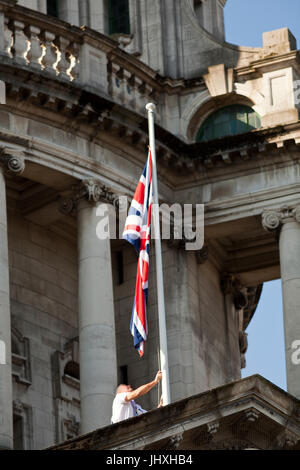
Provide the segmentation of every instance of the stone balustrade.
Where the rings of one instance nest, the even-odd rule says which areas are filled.
[[[123,105],[141,114],[145,114],[145,106],[148,101],[155,101],[159,105],[159,95],[164,90],[154,71],[145,65],[141,67],[141,63],[134,57],[122,51],[114,40],[97,32],[85,27],[79,28],[47,15],[16,5],[14,0],[0,0],[0,54],[11,61],[14,65],[57,80],[75,84],[110,98],[114,102]],[[159,120],[159,106],[158,107],[157,119]]]
[[[17,64],[22,66],[26,66],[36,71],[46,72],[65,80],[70,81],[76,80],[79,74],[78,69],[80,47],[78,43],[78,38],[65,35],[58,29],[50,23],[46,25],[41,22],[36,21],[32,21],[24,15],[21,21],[15,10],[5,11],[3,32],[4,40],[4,49],[3,53]]]
[[[146,104],[150,101],[158,101],[158,93],[155,88],[134,73],[127,70],[116,62],[109,60],[107,69],[108,71],[108,87],[109,93],[113,100],[120,103],[125,104],[139,113],[144,114]]]

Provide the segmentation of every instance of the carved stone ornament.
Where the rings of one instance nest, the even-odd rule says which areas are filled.
[[[297,207],[292,208],[285,206],[280,209],[276,210],[267,210],[263,212],[262,217],[262,224],[264,229],[269,232],[273,232],[279,230],[282,224],[286,222],[294,219],[295,221],[300,223],[300,206],[295,206]]]
[[[114,195],[113,204],[116,209],[121,212],[127,212],[128,210],[128,208],[132,200],[125,195]]]
[[[281,225],[281,216],[280,212],[276,211],[267,211],[262,214],[262,224],[265,230],[271,232],[269,231],[274,231],[278,229]]]
[[[60,212],[66,215],[67,214],[72,214],[74,211],[76,207],[76,203],[74,199],[71,197],[61,197],[59,200],[59,208]]]
[[[89,201],[94,202],[98,202],[100,199],[102,192],[102,188],[99,182],[92,178],[88,178],[90,179],[83,180],[80,185],[79,191],[79,195],[80,197],[84,197]]]
[[[89,178],[82,181],[76,189],[75,198],[76,200],[83,198],[87,199],[90,202],[97,202],[102,201],[109,204],[114,204],[116,200],[120,197],[110,189],[93,178]]]
[[[77,420],[75,416],[68,413],[68,417],[64,421],[65,426],[69,434],[73,435],[74,436],[78,436],[79,434],[80,422],[78,421]]]
[[[112,204],[119,208],[119,201],[121,200],[122,207],[127,205],[127,196],[121,196],[121,197],[113,192],[107,187],[102,184],[98,181],[93,178],[89,178],[84,180],[83,180],[78,184],[73,185],[71,191],[61,196],[58,201],[59,209],[63,214],[70,214],[74,213],[76,209],[77,203],[80,199],[85,199],[91,203],[95,203],[101,201],[104,203]]]
[[[25,167],[25,160],[23,152],[17,150],[4,148],[1,152],[0,157],[0,161],[7,171],[11,174],[20,174],[24,171]]]
[[[22,415],[24,411],[24,407],[22,403],[19,399],[17,399],[13,401],[13,410],[14,414],[21,415]]]
[[[277,436],[276,441],[278,447],[281,448],[291,448],[295,446],[298,442],[300,438],[293,433],[286,429],[285,429]]]
[[[239,347],[241,354],[245,354],[247,350],[248,346],[248,338],[247,340],[248,334],[244,331],[239,331]]]
[[[221,277],[221,287],[225,295],[231,295],[234,306],[238,317],[239,331],[239,335],[238,337],[239,341],[240,359],[241,369],[246,368],[246,360],[245,355],[248,347],[248,343],[247,334],[244,330],[244,310],[248,307],[249,301],[248,292],[248,288],[242,285],[239,276],[231,273],[223,273]]]
[[[170,450],[174,450],[178,449],[183,439],[183,435],[184,434],[180,433],[176,435],[171,437],[168,442],[167,448]]]
[[[221,288],[224,294],[231,294],[235,296],[242,291],[242,287],[240,279],[238,275],[231,273],[226,272],[221,274]],[[238,308],[242,308],[240,307],[235,307]]]
[[[224,440],[216,442],[212,441],[208,446],[208,450],[246,450],[254,447],[247,441],[242,440],[238,439],[232,439],[230,440]]]
[[[259,419],[260,415],[259,411],[258,411],[254,409],[249,409],[251,410],[247,410],[244,415],[245,421],[250,422],[255,422]]]
[[[207,426],[207,430],[208,434],[212,437],[213,436],[218,432],[219,426],[219,422],[216,422],[212,423],[208,423]]]

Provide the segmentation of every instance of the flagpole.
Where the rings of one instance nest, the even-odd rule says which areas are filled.
[[[154,115],[156,107],[154,103],[149,103],[145,106],[148,112],[149,140],[152,158],[152,168],[153,172],[152,176],[153,182],[153,208],[154,224],[155,244],[156,266],[157,289],[158,307],[159,332],[160,350],[160,360],[162,375],[162,387],[163,405],[167,405],[171,402],[169,377],[168,356],[167,345],[166,322],[164,294],[163,272],[160,230],[159,217],[158,194],[158,185],[157,178],[156,157],[154,119]]]

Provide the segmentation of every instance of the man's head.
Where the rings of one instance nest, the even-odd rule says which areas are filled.
[[[120,393],[129,392],[133,391],[132,387],[129,385],[121,384],[117,387],[116,392],[116,394]]]

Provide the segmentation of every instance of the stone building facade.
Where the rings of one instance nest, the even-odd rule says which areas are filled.
[[[134,387],[149,380],[158,369],[158,336],[156,292],[153,255],[150,265],[149,332],[145,355],[141,360],[133,348],[129,328],[137,261],[135,251],[119,239],[98,240],[96,228],[121,195],[132,197],[146,159],[148,141],[145,105],[151,101],[157,105],[156,130],[160,203],[205,204],[205,245],[201,250],[187,251],[176,239],[163,241],[163,254],[171,393],[172,403],[240,379],[247,346],[246,328],[258,303],[263,282],[281,277],[283,289],[288,391],[300,399],[299,347],[300,327],[298,315],[300,267],[296,253],[300,253],[299,146],[300,141],[299,102],[300,65],[295,39],[287,28],[263,34],[263,48],[239,47],[225,42],[223,10],[226,0],[121,0],[116,2],[91,0],[0,0],[0,75],[2,95],[0,113],[0,237],[1,249],[0,384],[0,448],[41,449],[110,424],[112,398],[118,381],[128,381]],[[152,391],[141,403],[147,409],[157,406],[157,391]]]

